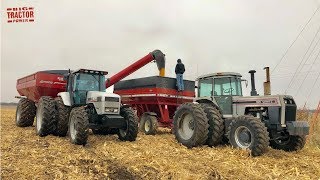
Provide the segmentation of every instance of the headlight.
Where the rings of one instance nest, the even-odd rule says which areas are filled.
[[[113,113],[111,112],[116,113],[118,112],[118,108],[110,107],[105,107],[105,112],[110,112]]]

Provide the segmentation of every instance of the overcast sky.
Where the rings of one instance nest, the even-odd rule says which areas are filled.
[[[160,49],[165,53],[167,58],[166,69],[167,76],[173,77],[175,65],[177,58],[181,58],[186,67],[185,79],[193,80],[200,75],[220,71],[234,71],[243,74],[244,78],[249,79],[248,70],[253,69],[257,70],[256,78],[258,93],[263,94],[262,84],[265,78],[263,68],[268,65],[272,69],[279,61],[281,57],[319,5],[320,1],[314,0],[221,0],[209,1],[183,0],[179,1],[169,0],[154,1],[146,0],[125,1],[121,0],[67,0],[1,0],[1,102],[8,102],[15,101],[14,96],[18,94],[15,88],[16,79],[40,70],[89,68],[106,70],[112,75],[155,49]],[[320,11],[319,11],[272,75],[272,94],[280,94],[284,92],[315,34],[320,26]],[[288,93],[294,96],[299,106],[303,106],[319,72],[320,66],[320,58],[313,64],[317,54],[320,50],[320,43],[316,44],[316,39],[311,49],[310,58],[306,60],[306,64],[298,75]],[[7,23],[6,7],[35,6],[35,23]],[[155,63],[146,66],[128,77],[132,78],[150,76],[158,74]],[[311,97],[308,101],[308,106],[314,109],[320,98],[320,78],[312,92]],[[249,95],[250,85],[244,92]],[[297,91],[303,80],[302,88]],[[316,38],[320,39],[320,32]],[[305,77],[310,69],[307,79]]]

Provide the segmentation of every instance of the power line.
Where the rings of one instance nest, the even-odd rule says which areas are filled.
[[[306,27],[311,21],[320,8],[320,5],[318,5],[317,9],[315,11],[309,19],[302,29],[291,44],[286,50],[284,54],[283,54],[281,58],[273,69],[271,73],[273,73],[281,62],[282,62],[284,58],[287,54],[291,48],[301,35],[303,31],[304,31]]]
[[[311,70],[313,66],[310,66],[308,71],[307,72],[306,76],[305,77],[299,87],[296,94],[297,96],[298,92],[302,89],[301,88],[305,81],[307,77],[311,71]],[[316,64],[315,63],[318,58],[320,54],[320,49],[319,51],[312,64]]]
[[[303,67],[304,65],[302,65],[302,62],[304,62],[304,64],[307,62],[302,60],[306,59],[305,58],[309,51],[317,36],[320,31],[320,25],[319,27],[309,46],[308,47],[306,52],[300,62],[296,70],[285,91],[285,95],[286,94],[288,90],[291,86],[297,73],[300,68],[300,66]],[[320,39],[319,37],[319,39],[316,43],[316,44],[312,50],[312,52],[317,45]]]
[[[310,88],[310,93],[308,95],[306,99],[306,102],[308,102],[314,88],[320,76],[320,72],[319,72],[317,77],[311,89]]]

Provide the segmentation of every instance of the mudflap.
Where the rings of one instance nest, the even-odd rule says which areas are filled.
[[[309,131],[310,127],[308,123],[309,122],[303,121],[294,121],[290,122],[287,122],[286,124],[288,133],[290,134],[288,135],[295,135],[304,136],[309,134]]]

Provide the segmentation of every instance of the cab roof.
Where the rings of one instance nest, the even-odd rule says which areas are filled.
[[[106,75],[109,73],[106,71],[95,70],[89,69],[85,69],[81,68],[83,69],[79,69],[72,72],[73,73],[80,73],[95,74]]]
[[[205,78],[215,77],[228,76],[232,76],[241,77],[243,76],[239,73],[233,72],[216,72],[218,73],[213,73],[207,74],[200,76],[195,80],[197,80]]]

